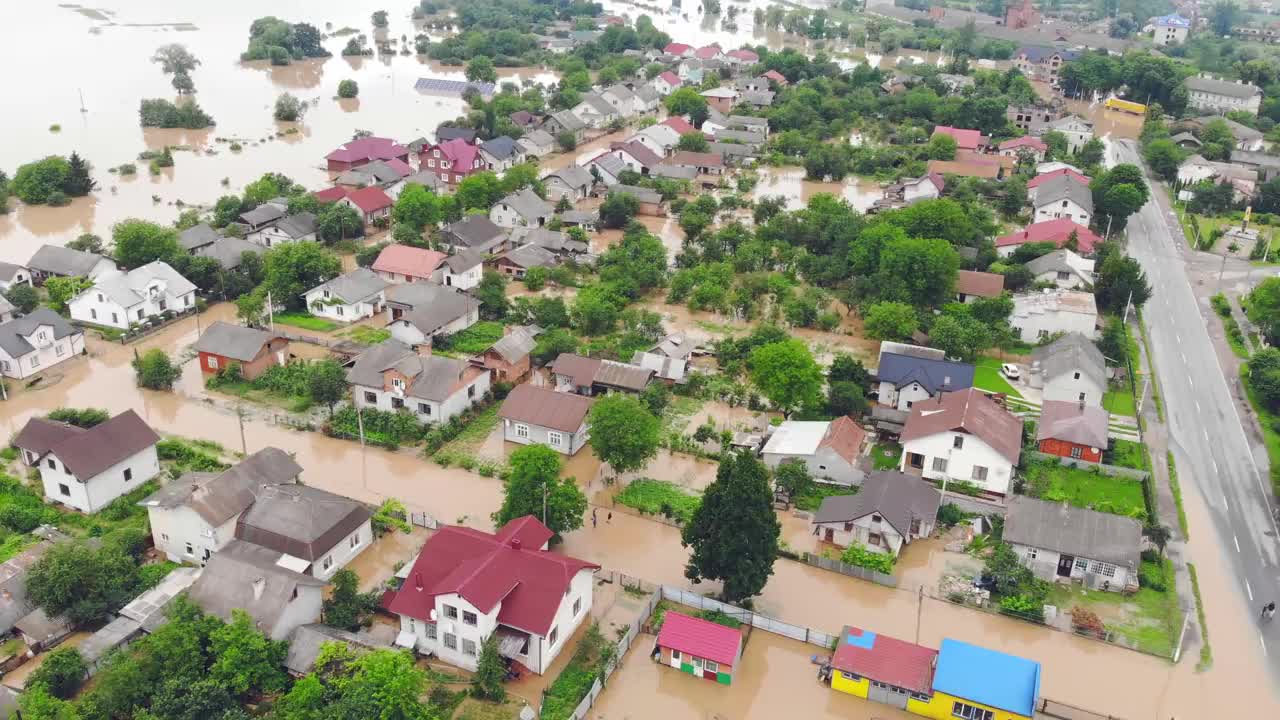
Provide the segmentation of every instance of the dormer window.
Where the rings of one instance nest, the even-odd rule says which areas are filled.
[[[398,390],[403,391],[405,386],[403,379],[399,378],[393,378],[392,383],[393,387]]]

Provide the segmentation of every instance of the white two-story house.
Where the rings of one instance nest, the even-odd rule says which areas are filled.
[[[417,352],[408,345],[393,338],[374,346],[357,357],[347,376],[352,388],[352,403],[359,408],[373,408],[389,411],[408,409],[423,423],[443,423],[481,401],[490,390],[491,371],[463,360],[432,354],[430,342],[419,344]]]
[[[399,616],[401,624],[396,644],[470,670],[476,670],[481,646],[491,636],[497,636],[500,654],[539,674],[545,673],[579,627],[590,615],[594,572],[599,565],[546,550],[553,533],[530,515],[508,522],[494,534],[459,526],[445,526],[429,537],[412,566],[400,575],[405,580],[388,604],[389,611]]]
[[[940,484],[958,481],[973,483],[986,493],[1002,496],[1007,494],[1021,450],[1023,421],[1002,407],[980,390],[971,388],[963,391],[947,393],[915,404],[900,436],[903,452],[899,467],[902,472],[927,478]]]
[[[102,274],[95,280],[94,285],[69,301],[68,306],[71,318],[81,322],[123,329],[169,311],[180,313],[194,308],[196,287],[163,261],[155,261],[124,273],[116,271]]]
[[[0,324],[0,375],[19,380],[32,376],[84,352],[84,337],[82,332],[49,308],[40,308],[25,316]]]
[[[160,438],[133,410],[129,410],[88,429],[36,417],[30,420],[12,441],[27,466],[38,469],[46,497],[53,501],[86,513],[98,512],[119,497],[135,489],[158,474],[160,469],[156,448]]]

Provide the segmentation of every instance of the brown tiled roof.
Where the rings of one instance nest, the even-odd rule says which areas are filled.
[[[132,410],[128,410],[88,430],[69,433],[45,449],[55,454],[72,474],[82,481],[92,478],[119,462],[158,442],[161,438]],[[50,439],[55,431],[46,428],[37,430],[31,441]],[[39,419],[32,419],[28,424],[35,423]],[[27,432],[25,427],[19,438]],[[18,447],[28,448],[15,442]]]
[[[555,374],[569,376],[574,386],[584,386],[588,387],[593,384],[602,364],[602,360],[595,358],[586,357],[570,353],[561,353],[552,363],[550,367]]]
[[[38,456],[42,456],[64,439],[85,432],[84,429],[65,423],[57,422],[37,417],[29,420],[23,428],[12,441],[13,446],[34,453]]]
[[[964,162],[956,161],[930,160],[926,169],[930,173],[937,173],[943,175],[954,175],[966,177],[976,177],[992,179],[998,178],[1000,166],[979,163],[971,161]]]
[[[1075,444],[1105,449],[1108,444],[1108,429],[1109,413],[1100,406],[1086,406],[1080,403],[1068,401],[1045,401],[1042,406],[1041,416],[1037,428],[1037,441],[1049,439],[1067,441]]]
[[[860,454],[866,438],[866,431],[847,416],[842,416],[831,422],[826,434],[820,442],[818,447],[829,447],[851,464],[855,463]]]
[[[1016,464],[1020,455],[1023,421],[1002,407],[976,387],[961,391],[941,394],[937,397],[915,403],[900,438],[903,444],[916,439],[954,430],[974,435],[1011,462]]]
[[[671,156],[667,163],[674,165],[680,165],[700,167],[723,167],[723,157],[714,153],[705,153],[690,151],[678,151]]]
[[[594,401],[590,398],[570,393],[560,393],[549,389],[523,384],[515,387],[504,401],[499,413],[501,418],[566,432],[576,432],[582,425]]]
[[[999,274],[965,270],[961,270],[957,273],[955,288],[958,293],[982,297],[997,297],[1003,292],[1004,276]]]

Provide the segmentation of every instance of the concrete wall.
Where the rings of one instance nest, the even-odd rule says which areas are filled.
[[[768,453],[762,455],[763,462],[771,468],[776,468],[785,460],[798,459],[805,463],[812,477],[827,479],[841,485],[861,485],[863,473],[830,448],[821,447],[812,455]]]
[[[321,615],[323,599],[323,588],[314,586],[299,586],[297,597],[289,602],[278,619],[274,627],[270,629],[269,635],[272,640],[286,640],[298,626],[319,622]]]
[[[1085,404],[1092,406],[1101,406],[1105,389],[1081,371],[1075,369],[1049,379],[1045,383],[1043,391],[1043,398],[1047,401],[1066,401],[1076,403],[1080,402],[1082,393]]]
[[[1064,217],[1072,219],[1075,223],[1087,227],[1091,218],[1090,212],[1072,200],[1056,200],[1050,203],[1036,205],[1033,221],[1037,223]]]
[[[316,289],[305,294],[306,305],[310,313],[316,316],[342,322],[354,322],[375,315],[381,307],[384,301],[382,293],[367,299],[354,303],[325,304],[323,290]]]
[[[909,385],[899,389],[893,383],[881,381],[879,388],[879,404],[905,411],[909,411],[913,404],[930,398],[929,393],[919,384],[914,382]]]
[[[1019,314],[1016,307],[1017,300],[1015,298],[1015,313],[1010,319],[1010,324],[1023,341],[1034,344],[1042,338],[1057,333],[1078,332],[1091,339],[1096,338],[1096,316],[1083,313],[1055,311]]]
[[[46,497],[57,502],[87,513],[97,512],[118,497],[136,488],[159,473],[159,464],[155,445],[152,445],[113,465],[97,475],[82,482],[69,472],[61,459],[50,453],[40,462],[40,473]],[[124,475],[126,470],[132,471],[130,479],[125,481]],[[67,492],[61,492],[65,486]]]
[[[235,527],[239,514],[234,515],[218,527],[212,527],[194,511],[187,507],[168,508],[148,507],[148,514],[155,546],[172,562],[198,563],[203,565],[206,559],[206,552],[211,555],[221,549],[234,538]],[[189,544],[192,552],[186,552]]]
[[[408,396],[401,398],[393,392],[382,388],[359,385],[352,387],[353,404],[361,408],[373,407],[380,410],[394,411],[393,399],[402,399],[405,408],[413,412],[421,423],[442,423],[461,413],[468,407],[480,401],[491,387],[490,373],[482,373],[469,384],[441,402],[432,401]],[[468,387],[475,387],[474,393],[469,396],[467,391]],[[365,393],[373,393],[374,400],[370,401]]]

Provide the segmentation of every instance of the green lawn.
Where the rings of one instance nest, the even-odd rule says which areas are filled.
[[[483,352],[495,342],[503,337],[503,326],[501,322],[493,321],[481,321],[466,329],[444,339],[439,349],[451,354],[462,355],[475,355]]]
[[[1098,472],[1065,466],[1052,461],[1037,460],[1029,463],[1025,472],[1029,494],[1051,502],[1066,501],[1075,506],[1132,517],[1141,520],[1146,519],[1146,508],[1141,481],[1108,476]]]
[[[850,495],[856,494],[858,488],[854,486],[840,486],[814,482],[810,484],[809,489],[794,499],[795,505],[799,509],[811,512],[817,510],[826,497]]]
[[[680,487],[670,482],[645,478],[640,478],[630,482],[615,498],[618,503],[634,508],[644,514],[662,515],[683,522],[688,522],[701,502],[701,497],[688,494]]]
[[[1079,606],[1092,610],[1102,617],[1106,628],[1121,637],[1121,642],[1126,642],[1145,652],[1167,657],[1171,655],[1181,624],[1181,614],[1174,585],[1175,581],[1172,565],[1168,558],[1157,561],[1142,560],[1141,576],[1160,580],[1163,590],[1144,584],[1132,595],[1103,591],[1091,591],[1076,585],[1054,584],[1047,601],[1068,613],[1072,607]]]
[[[690,420],[701,408],[704,402],[701,398],[673,395],[663,412],[661,417],[663,434],[674,432],[683,434],[687,428]]]
[[[1126,440],[1114,440],[1111,448],[1108,452],[1109,457],[1104,460],[1109,464],[1139,470],[1149,470],[1149,462],[1145,446],[1140,443]]]
[[[1000,374],[1001,361],[994,358],[985,357],[979,359],[976,364],[975,371],[974,386],[987,392],[1002,393],[1017,398],[1022,398],[1021,394]]]
[[[1112,414],[1129,417],[1135,417],[1137,413],[1135,398],[1130,390],[1119,390],[1115,388],[1108,388],[1103,399],[1103,407]]]
[[[320,332],[327,332],[337,329],[340,325],[325,319],[314,316],[308,313],[298,312],[286,312],[273,314],[273,322],[280,324]]]
[[[392,334],[388,330],[381,328],[376,328],[362,325],[353,327],[341,334],[346,337],[357,343],[369,345],[373,345],[378,344],[390,338]]]
[[[902,449],[899,444],[891,441],[883,441],[875,444],[871,452],[871,456],[874,470],[892,470],[897,469],[901,458]]]
[[[475,416],[458,434],[458,435],[445,445],[441,450],[473,453],[477,451],[499,422],[498,413],[501,403],[493,403]]]

